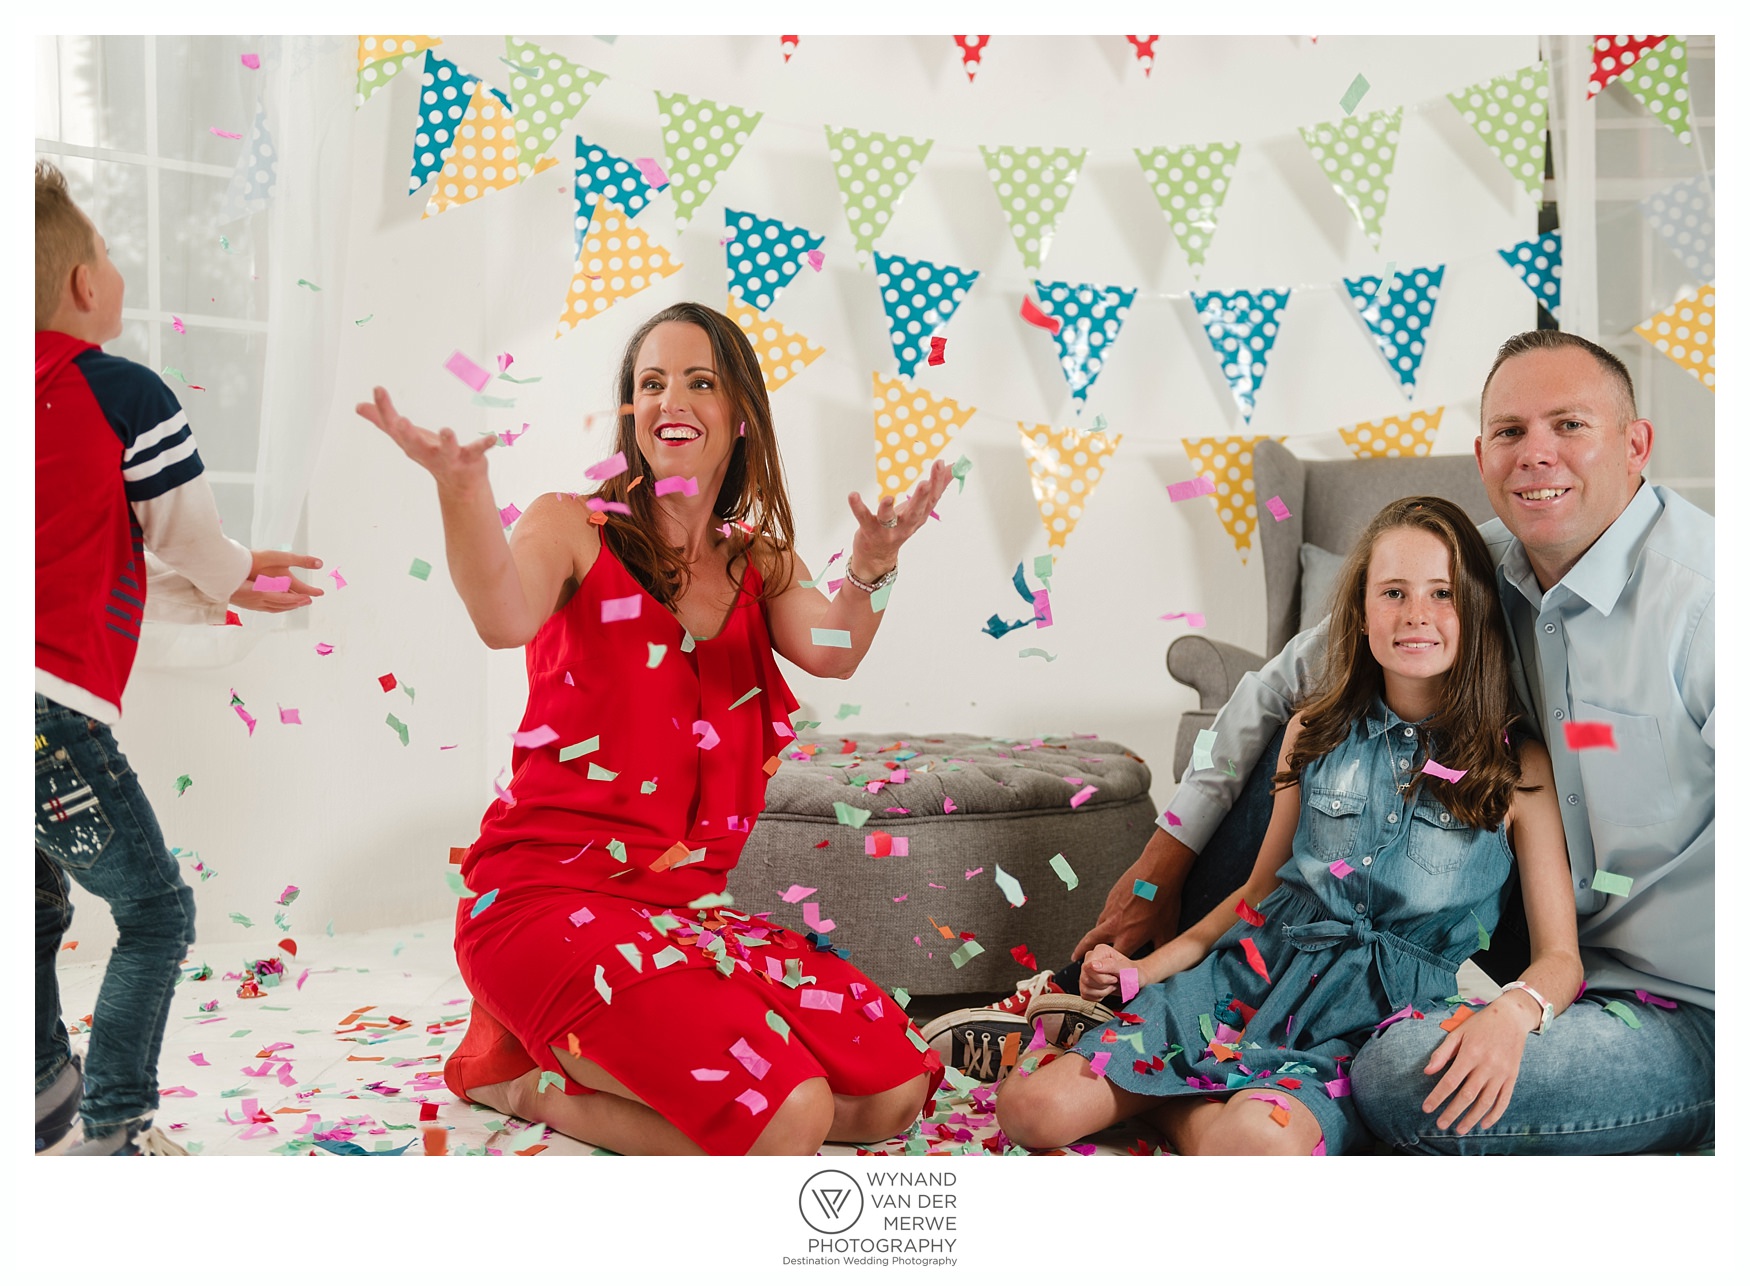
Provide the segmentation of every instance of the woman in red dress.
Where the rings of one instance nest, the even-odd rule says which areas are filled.
[[[449,428],[432,433],[399,416],[383,388],[357,409],[436,479],[452,579],[482,640],[494,648],[525,647],[530,692],[508,792],[489,807],[461,870],[470,891],[457,908],[456,959],[474,999],[470,1029],[444,1071],[456,1094],[622,1154],[813,1154],[824,1141],[868,1142],[901,1133],[921,1112],[943,1075],[900,1009],[880,988],[820,942],[729,906],[723,891],[791,731],[792,698],[772,651],[823,677],[851,676],[872,642],[901,545],[923,524],[952,475],[941,461],[909,500],[882,499],[873,514],[854,493],[848,500],[858,523],[843,590],[831,601],[801,584],[810,573],[793,551],[792,524],[764,382],[748,339],[720,312],[690,302],[659,311],[631,337],[619,369],[619,449],[629,466],[587,498],[553,492],[534,501],[506,541],[484,463],[495,436],[462,446]]]

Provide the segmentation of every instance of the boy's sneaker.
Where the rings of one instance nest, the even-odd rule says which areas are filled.
[[[990,1008],[966,1008],[944,1014],[925,1025],[920,1032],[922,1040],[941,1057],[944,1064],[981,1082],[999,1081],[1006,1070],[1004,1057],[1005,1045],[1012,1043],[1017,1055],[1023,1051],[1031,1038],[1029,1025],[1024,1017]]]
[[[152,1124],[152,1119],[148,1117],[126,1122],[106,1134],[88,1139],[66,1152],[67,1156],[103,1156],[107,1155],[130,1156],[188,1156],[187,1150],[171,1140]]]
[[[1036,997],[1049,994],[1064,994],[1063,989],[1055,982],[1052,970],[1044,970],[1027,979],[1020,981],[1013,995],[988,1007],[997,1012],[1024,1017],[1029,1006]]]
[[[63,1067],[51,1084],[35,1096],[36,1127],[35,1132],[35,1152],[40,1154],[52,1148],[67,1136],[78,1117],[83,1088],[81,1059],[75,1054]]]
[[[1116,1013],[1105,1006],[1054,987],[1035,996],[1028,1005],[1023,1016],[1030,1031],[1036,1022],[1041,1026],[1046,1041],[1060,1050],[1073,1049],[1086,1033],[1114,1020]]]

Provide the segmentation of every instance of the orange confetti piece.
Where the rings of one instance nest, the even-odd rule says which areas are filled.
[[[453,865],[460,865],[464,860],[469,850],[467,847],[455,847],[453,846],[449,848],[449,862]]]
[[[1286,1128],[1290,1123],[1291,1119],[1289,1111],[1280,1105],[1274,1105],[1270,1113],[1270,1119],[1280,1127]]]
[[[1219,1062],[1223,1062],[1237,1058],[1235,1051],[1226,1045],[1217,1043],[1210,1046],[1211,1055]]]
[[[952,939],[956,936],[950,927],[936,922],[933,917],[927,917],[943,938],[948,939]]]
[[[1020,1031],[1011,1031],[1004,1038],[1002,1050],[1001,1068],[1005,1069],[1013,1066],[1017,1062],[1020,1050]]]
[[[448,1131],[441,1127],[428,1127],[421,1130],[425,1154],[429,1156],[443,1156],[447,1154],[447,1139]]]
[[[574,1033],[568,1032],[567,1037],[568,1052],[574,1057],[582,1057],[581,1048],[578,1039]]]
[[[64,950],[71,950],[76,949],[79,944],[77,940],[65,942],[62,948]]]
[[[762,768],[767,776],[775,775],[780,763],[778,756],[774,755],[766,761]]]
[[[654,872],[660,872],[668,870],[678,863],[684,861],[690,852],[684,843],[678,841],[652,862],[650,869]]]
[[[531,1146],[525,1149],[519,1149],[515,1151],[515,1155],[522,1156],[534,1156],[548,1149],[548,1145],[540,1143]]]
[[[1438,1026],[1447,1031],[1455,1031],[1473,1016],[1475,1011],[1465,1006],[1459,1006],[1452,1016],[1442,1021]]]

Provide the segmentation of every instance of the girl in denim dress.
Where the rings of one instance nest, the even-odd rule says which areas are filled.
[[[1526,1039],[1571,1002],[1581,982],[1573,899],[1549,756],[1521,727],[1508,671],[1510,651],[1488,552],[1471,519],[1450,501],[1423,495],[1389,503],[1356,542],[1334,594],[1322,683],[1287,726],[1276,777],[1274,811],[1252,875],[1233,900],[1145,958],[1133,961],[1104,944],[1082,962],[1082,994],[1093,1001],[1118,992],[1121,1013],[1064,1054],[1005,1080],[998,1095],[998,1120],[1011,1140],[1029,1148],[1055,1148],[1134,1116],[1144,1116],[1183,1154],[1335,1154],[1365,1145],[1368,1137],[1348,1094],[1347,1062],[1371,1034],[1454,995],[1457,967],[1494,928],[1517,860],[1531,937],[1532,960],[1521,979],[1483,1009],[1462,1010],[1426,1070],[1442,1074],[1427,1098],[1441,1128],[1492,1126],[1509,1104]]]

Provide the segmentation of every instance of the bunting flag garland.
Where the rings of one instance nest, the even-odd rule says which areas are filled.
[[[1659,45],[1644,52],[1633,65],[1621,73],[1620,80],[1654,117],[1667,126],[1680,143],[1690,147],[1692,139],[1686,44],[1680,37],[1671,36]]]
[[[979,69],[984,50],[990,38],[989,35],[957,35],[953,38],[960,51],[962,61],[969,83],[973,82]]]
[[[1136,293],[1134,289],[1086,284],[1034,281],[1034,288],[1044,309],[1063,323],[1054,336],[1060,355],[1061,366],[1073,397],[1082,404],[1103,368],[1104,356],[1122,327]]]
[[[737,155],[762,118],[763,113],[705,99],[657,91],[658,117],[665,146],[677,229],[684,228]]]
[[[1595,38],[1593,52],[1593,67],[1588,86],[1587,98],[1591,99],[1631,67],[1648,50],[1656,47],[1668,37],[1661,35],[1599,35]]]
[[[1545,145],[1548,115],[1549,80],[1548,65],[1541,62],[1447,95],[1450,102],[1541,207],[1545,169]]]
[[[747,212],[725,209],[725,231],[732,239],[726,243],[727,270],[730,293],[763,312],[768,310],[780,292],[790,283],[810,252],[818,249],[824,239],[803,229]]]
[[[501,91],[487,88],[482,81],[477,86],[461,121],[454,130],[454,143],[444,160],[441,174],[427,203],[423,217],[431,217],[453,207],[520,183],[524,177],[515,136],[514,117]],[[542,157],[532,165],[531,173],[541,173],[558,165],[555,157]]]
[[[1061,549],[1080,520],[1097,487],[1110,456],[1122,440],[1122,435],[1109,436],[1102,430],[1082,432],[1072,427],[1059,429],[1046,424],[1017,423],[1027,457],[1037,506],[1051,549]]]
[[[575,209],[575,249],[580,252],[598,200],[602,200],[631,219],[636,219],[657,191],[633,163],[597,145],[586,143],[580,135],[575,141],[576,158],[574,191]]]
[[[1269,355],[1278,335],[1277,318],[1291,296],[1288,289],[1226,292],[1193,292],[1192,301],[1244,420],[1250,422],[1267,368]]]
[[[677,272],[682,265],[665,249],[651,241],[642,229],[632,226],[621,212],[608,205],[605,199],[598,201],[578,260],[556,338],[620,301]]]
[[[419,124],[415,134],[408,193],[415,193],[435,174],[441,170],[454,141],[454,130],[460,123],[479,82],[473,77],[464,75],[456,65],[426,50],[422,79]]]
[[[1715,309],[1716,287],[1711,283],[1701,287],[1698,298],[1684,298],[1634,328],[1635,332],[1697,379],[1709,390],[1715,389]]]
[[[980,152],[1025,266],[1034,269],[1041,267],[1087,154],[1085,149],[980,147]]]
[[[274,195],[277,187],[277,157],[264,109],[258,106],[253,124],[224,196],[216,222],[223,225],[265,209]]]
[[[1340,427],[1337,432],[1358,458],[1423,457],[1430,455],[1443,416],[1444,406],[1425,411],[1413,411],[1401,416],[1385,417],[1377,421],[1362,421],[1353,426]]]
[[[799,35],[780,35],[781,52],[785,63],[789,62],[799,43]]]
[[[830,126],[826,126],[827,142],[846,215],[859,257],[870,251],[876,238],[884,231],[907,187],[920,169],[934,141]]]
[[[1183,247],[1195,277],[1203,266],[1240,149],[1240,144],[1220,142],[1179,148],[1135,149],[1135,154],[1178,243]]]
[[[873,403],[875,450],[880,495],[901,495],[920,478],[930,462],[940,455],[954,435],[976,412],[976,407],[963,407],[953,400],[873,372]]]
[[[355,106],[360,107],[420,53],[441,42],[440,38],[422,35],[360,35],[358,39],[358,64]]]
[[[1193,467],[1215,479],[1218,517],[1230,536],[1243,563],[1247,559],[1258,520],[1253,468],[1253,449],[1262,436],[1218,439],[1181,439]]]
[[[1137,60],[1143,67],[1145,78],[1151,74],[1155,59],[1155,45],[1159,35],[1140,36],[1132,35],[1125,37],[1132,46]]]
[[[1560,321],[1562,256],[1560,232],[1549,232],[1497,252],[1522,280],[1554,320]]]
[[[1373,244],[1378,248],[1399,137],[1402,107],[1299,128],[1302,138]]]
[[[1444,264],[1426,268],[1412,268],[1395,275],[1381,297],[1380,279],[1372,275],[1343,280],[1351,300],[1387,364],[1406,396],[1413,398],[1417,371],[1425,354],[1424,330],[1431,322],[1443,278]]]
[[[928,347],[928,340],[942,332],[978,278],[978,271],[874,252],[876,274],[889,326],[889,336],[901,376],[911,378]]]
[[[814,344],[808,337],[759,312],[730,293],[725,311],[746,334],[755,352],[768,393],[773,393],[824,353],[824,348]]]
[[[505,36],[507,60],[524,69],[511,75],[510,95],[519,161],[519,175],[525,179],[534,173],[534,162],[551,150],[565,128],[607,77],[605,73],[591,71],[531,42]]]
[[[1714,242],[1714,204],[1711,180],[1708,176],[1697,176],[1679,181],[1639,202],[1643,215],[1695,277],[1696,282],[1712,281],[1715,277]]]

